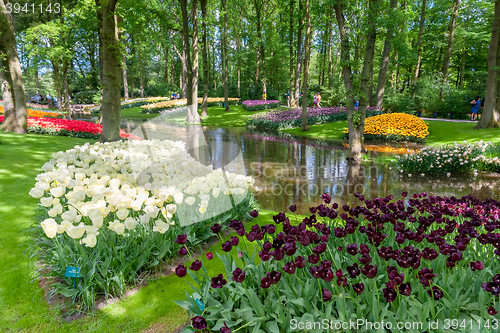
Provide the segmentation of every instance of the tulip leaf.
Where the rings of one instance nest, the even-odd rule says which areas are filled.
[[[266,322],[266,327],[269,332],[279,332],[278,324],[276,320],[272,321],[270,321]]]

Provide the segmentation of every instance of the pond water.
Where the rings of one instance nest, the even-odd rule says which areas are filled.
[[[226,171],[241,173],[255,178],[255,197],[264,209],[283,211],[292,204],[297,204],[297,213],[308,213],[308,207],[321,203],[320,194],[327,192],[340,205],[357,202],[352,194],[359,191],[367,198],[386,196],[391,194],[399,200],[401,191],[412,193],[426,192],[441,196],[461,196],[471,194],[482,200],[489,198],[499,199],[500,187],[500,174],[481,174],[477,176],[458,174],[436,176],[400,174],[387,162],[397,155],[375,151],[368,151],[369,160],[362,162],[360,166],[350,165],[346,159],[348,155],[347,148],[341,143],[332,141],[316,140],[279,133],[264,133],[242,128],[216,128],[168,124],[168,139],[188,141],[195,136],[197,140],[208,142],[210,149],[199,149],[194,153],[190,150],[191,154],[204,163],[211,163],[216,168],[226,164]],[[124,119],[121,127],[128,132],[136,133],[141,129],[140,125],[148,120]],[[238,167],[231,164],[239,155],[243,161]]]

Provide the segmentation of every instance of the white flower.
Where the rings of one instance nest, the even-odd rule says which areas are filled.
[[[187,197],[185,200],[186,203],[191,206],[192,205],[194,204],[196,200],[195,199],[194,197],[190,196],[191,197]]]
[[[86,245],[86,247],[90,247],[92,248],[96,245],[97,241],[96,236],[97,235],[91,234],[81,240],[82,243]]]
[[[174,199],[177,204],[181,204],[183,200],[183,194],[182,192],[178,192],[173,195]]]
[[[41,205],[48,208],[49,206],[50,208],[53,204],[53,198],[51,197],[42,197],[40,201],[41,201]]]
[[[65,232],[66,232],[67,228],[74,224],[70,223],[72,222],[66,221],[62,221],[61,225],[58,226],[57,234],[61,234]]]
[[[86,230],[86,228],[83,222],[81,222],[78,226],[74,226],[72,223],[66,230],[67,234],[72,238],[74,239],[78,239],[82,237]]]
[[[140,222],[145,225],[149,223],[150,220],[150,216],[147,214],[143,214],[145,215],[141,215],[140,218]]]
[[[160,220],[157,220],[154,227],[153,226],[153,231],[159,232],[162,234],[164,234],[169,228],[169,224],[166,223]]]
[[[55,197],[59,197],[65,194],[66,188],[64,187],[57,187],[50,189],[50,193]]]
[[[43,196],[44,192],[44,190],[38,187],[35,187],[31,189],[29,193],[30,195],[31,196],[35,198],[41,198]]]
[[[75,209],[70,209],[62,214],[62,218],[65,220],[70,221],[68,222],[73,222],[77,221],[78,217],[81,219],[81,215],[80,217]]]
[[[57,233],[58,225],[56,221],[52,218],[51,218],[44,220],[41,224],[41,225],[46,235],[50,238],[54,238]]]
[[[137,220],[131,217],[128,217],[124,222],[125,227],[129,230],[134,230],[138,223]]]
[[[120,220],[124,220],[128,217],[129,213],[129,210],[125,209],[120,209],[115,212],[115,213]]]
[[[109,224],[108,228],[113,231],[117,233],[119,235],[123,234],[125,229],[125,225],[123,224],[118,220],[114,220],[113,222]]]

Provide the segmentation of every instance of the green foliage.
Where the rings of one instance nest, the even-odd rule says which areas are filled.
[[[85,90],[78,92],[73,95],[73,100],[75,104],[88,104],[99,103],[101,98],[100,91],[88,90]]]

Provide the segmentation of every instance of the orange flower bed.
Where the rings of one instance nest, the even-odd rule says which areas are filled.
[[[61,117],[64,115],[62,113],[52,112],[40,111],[42,110],[27,109],[28,113],[28,117],[37,117],[41,118],[43,117],[52,118],[56,118]],[[0,114],[4,114],[4,110],[3,106],[0,106]]]

